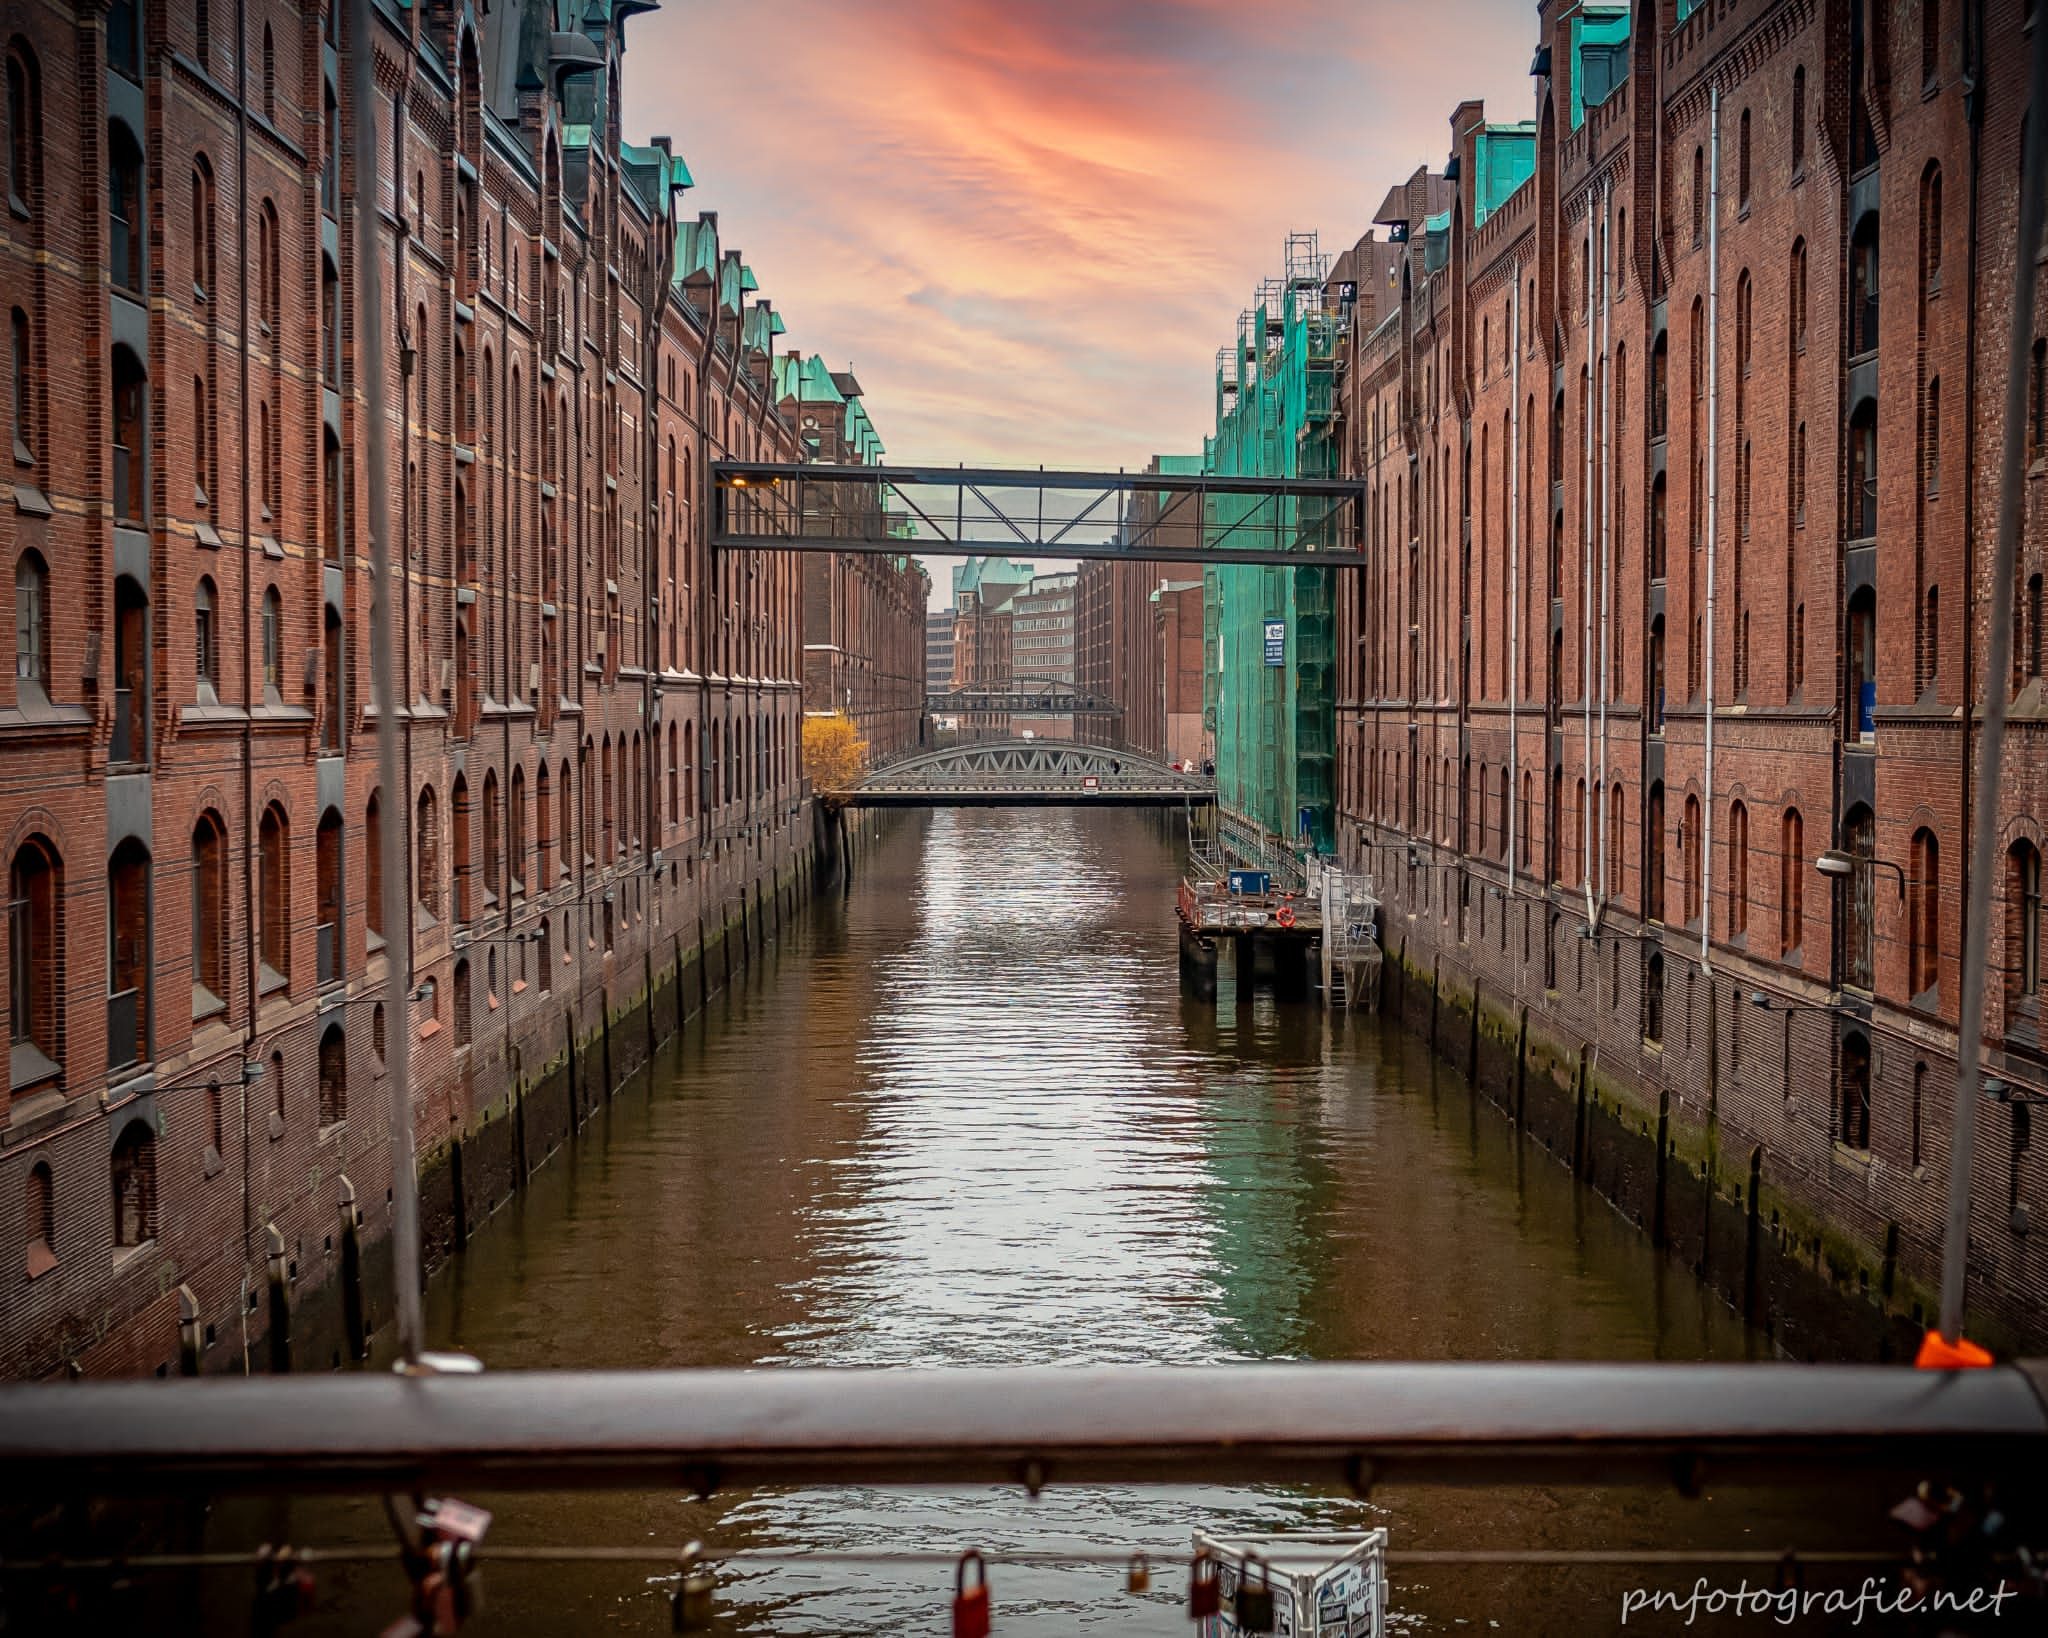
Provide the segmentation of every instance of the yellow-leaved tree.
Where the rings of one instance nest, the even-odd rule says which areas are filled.
[[[803,722],[802,770],[820,796],[834,806],[859,783],[865,769],[868,747],[852,718],[838,711],[807,716]]]

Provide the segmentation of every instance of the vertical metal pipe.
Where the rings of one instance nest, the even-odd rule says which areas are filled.
[[[1509,752],[1506,845],[1506,871],[1509,897],[1515,894],[1519,811],[1518,794],[1520,774],[1517,744],[1518,714],[1520,611],[1519,529],[1520,407],[1519,366],[1521,359],[1521,272],[1518,264],[1512,275],[1510,297],[1510,392],[1508,457],[1509,648],[1508,707]]]
[[[386,794],[401,792],[396,699],[393,685],[392,572],[387,531],[386,406],[378,219],[374,59],[370,0],[351,0],[349,39],[356,160],[354,215],[363,458],[367,469],[367,536],[373,579],[372,668],[377,720],[379,783]],[[404,1366],[418,1367],[422,1338],[419,1207],[410,1091],[410,940],[393,935],[387,942],[387,987],[398,1011],[397,1028],[387,1032],[386,1062],[393,1201],[393,1271],[398,1339]],[[400,802],[381,830],[384,924],[393,929],[405,927],[408,909],[402,840],[410,816],[408,805]]]
[[[1702,971],[1710,970],[1711,887],[1714,790],[1716,547],[1718,471],[1718,245],[1719,193],[1719,88],[1716,84],[1710,92],[1710,180],[1708,214],[1708,317],[1707,368],[1708,452],[1705,507],[1706,597],[1704,628],[1705,707],[1704,724],[1704,790],[1700,869],[1701,914],[1700,955]]]
[[[1968,1218],[1982,1040],[1992,873],[1998,826],[1998,799],[2011,661],[2011,623],[2023,498],[2027,376],[2038,259],[2048,198],[2048,118],[2028,119],[2020,185],[2018,238],[2015,249],[2010,348],[2002,431],[1998,533],[1993,571],[1980,749],[1967,926],[1973,934],[1963,942],[1958,1051],[1958,1079],[1950,1150],[1948,1207],[1939,1318],[1940,1335],[1949,1343],[1960,1340],[1965,1293]],[[2035,27],[2033,35],[2028,106],[2037,112],[2048,108],[2048,27]]]
[[[1594,589],[1591,572],[1595,536],[1594,463],[1595,447],[1592,406],[1592,371],[1595,331],[1593,192],[1588,190],[1583,272],[1586,289],[1584,317],[1586,336],[1586,390],[1581,394],[1582,481],[1581,504],[1582,657],[1583,784],[1586,790],[1580,817],[1581,851],[1581,884],[1589,927],[1597,916],[1593,887],[1595,840],[1592,809],[1597,803],[1593,756],[1594,673],[1593,666],[1593,625]]]
[[[1598,773],[1593,798],[1598,809],[1599,864],[1599,909],[1603,913],[1612,889],[1608,874],[1609,843],[1607,817],[1608,700],[1611,690],[1611,612],[1610,601],[1613,514],[1612,503],[1611,263],[1612,176],[1604,187],[1599,262],[1601,327],[1600,360],[1601,448],[1599,466],[1601,550],[1600,587],[1600,743]]]

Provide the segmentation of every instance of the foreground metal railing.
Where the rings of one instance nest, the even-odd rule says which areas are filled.
[[[1891,1366],[1514,1364],[1280,1364],[1182,1368],[828,1369],[350,1375],[0,1386],[0,1467],[20,1493],[50,1496],[216,1493],[679,1487],[698,1493],[762,1484],[1018,1483],[1033,1491],[1047,1485],[1216,1481],[1334,1484],[1362,1492],[1376,1484],[1653,1483],[1695,1492],[1703,1483],[1773,1483],[1833,1476],[2008,1480],[2038,1492],[2048,1468],[2048,1363],[1940,1373]]]

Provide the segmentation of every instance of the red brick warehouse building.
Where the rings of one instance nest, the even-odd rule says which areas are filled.
[[[1381,885],[1392,965],[1487,1078],[1561,1088],[1563,1148],[1802,1350],[1867,1349],[1929,1314],[1944,1219],[1961,951],[1967,936],[1992,943],[1987,1072],[2021,1095],[1985,1109],[1973,1183],[1970,1307],[1978,1330],[2038,1345],[2048,1333],[2048,1245],[2029,1213],[2048,1200],[2048,1168],[2023,1096],[2048,1086],[2042,1029],[2041,855],[2048,812],[2048,700],[2041,674],[2048,535],[2042,314],[2034,317],[2027,425],[2003,425],[2031,5],[2022,0],[1885,5],[1873,0],[1658,0],[1629,7],[1541,6],[1531,119],[1501,123],[1475,102],[1452,113],[1449,163],[1395,187],[1351,263],[1359,292],[1342,384],[1346,460],[1367,481],[1373,566],[1342,590],[1339,711],[1341,851]],[[1982,678],[2000,453],[2008,436],[2029,440],[2007,772],[2000,790],[1976,789],[1969,705]],[[1786,1289],[1758,1289],[1743,1235],[1772,1244],[1806,1283],[1850,1298],[1844,1329],[1797,1333]],[[1972,815],[1997,804],[2001,855],[1990,927],[1963,927]],[[1813,865],[1831,847],[1855,861],[1841,886]],[[1642,1159],[1621,1142],[1657,1129]]]
[[[618,109],[627,20],[647,5],[373,4],[380,176],[357,176],[340,6],[247,0],[233,6],[21,0],[5,24],[7,205],[0,217],[0,301],[11,317],[14,489],[2,532],[16,661],[0,692],[0,831],[9,877],[10,1090],[0,1128],[0,1367],[12,1374],[176,1369],[180,1337],[218,1367],[264,1330],[266,1273],[291,1302],[335,1271],[342,1212],[381,1235],[389,1201],[380,1080],[390,1030],[412,1029],[430,1251],[456,1242],[670,1026],[801,887],[811,826],[799,768],[802,614],[794,559],[706,553],[707,468],[716,458],[797,459],[802,450],[770,380],[779,321],[714,217],[680,218],[688,171],[666,141],[627,143]],[[382,263],[383,350],[404,789],[379,790],[370,735],[362,347],[355,312],[357,214],[374,198]],[[904,668],[921,642],[922,599],[852,628]],[[414,901],[404,926],[382,924],[379,848],[399,829]],[[416,996],[387,994],[386,953],[409,940]]]

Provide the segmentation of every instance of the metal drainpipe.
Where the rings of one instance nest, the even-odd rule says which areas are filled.
[[[2000,469],[2000,498],[1990,606],[1984,713],[1978,782],[1985,795],[1974,816],[1968,925],[1980,932],[1964,942],[1960,989],[1958,1075],[1951,1142],[1939,1325],[1942,1339],[1959,1342],[1967,1281],[1967,1235],[1983,1029],[1983,1001],[1986,982],[1993,863],[1997,841],[1997,801],[2010,681],[2012,622],[2018,552],[2025,504],[2024,450],[2021,438],[2027,407],[2028,348],[2036,292],[2038,253],[2048,202],[2048,120],[2028,122],[2023,156]],[[2048,109],[2048,27],[2035,27],[2031,55],[2029,106]]]
[[[1968,226],[1966,237],[1966,284],[1962,440],[1962,551],[1963,555],[1961,644],[1963,691],[1962,732],[1959,736],[1962,833],[1971,834],[1973,807],[1973,765],[1970,730],[1974,684],[1975,568],[1976,374],[1979,255],[1978,247],[1983,93],[1977,79],[1982,70],[1983,0],[1974,5],[1974,28],[1966,26],[1964,33],[1965,106],[1969,129]],[[1967,916],[1972,883],[1970,850],[1962,850],[1961,887],[1966,916],[1962,928],[1962,947],[1967,949],[1972,928]]]
[[[1518,263],[1514,269],[1511,289],[1509,346],[1511,397],[1509,423],[1508,520],[1509,574],[1509,669],[1508,688],[1509,776],[1506,873],[1509,896],[1515,895],[1519,813],[1518,795],[1520,776],[1518,751],[1520,606],[1519,531],[1520,406],[1519,368],[1521,360],[1521,271]]]
[[[1599,776],[1593,796],[1598,811],[1600,911],[1602,917],[1613,889],[1608,877],[1608,700],[1611,689],[1611,612],[1610,601],[1612,538],[1612,415],[1611,278],[1612,176],[1605,184],[1600,232],[1601,350],[1600,391],[1601,415],[1600,494],[1601,533],[1600,620],[1600,731]]]
[[[255,882],[256,869],[252,723],[249,716],[251,673],[249,631],[253,522],[247,406],[250,400],[250,341],[248,225],[248,140],[247,53],[237,50],[237,174],[243,185],[238,187],[237,234],[239,269],[239,377],[242,406],[240,503],[243,559],[242,688],[242,776],[244,803],[244,876],[248,966],[250,986],[242,1059],[245,1064],[254,1052],[259,985]],[[241,1137],[242,1292],[246,1293],[250,1274],[247,1252],[252,1223],[249,1165],[249,1090],[246,1076],[241,1076],[238,1093]],[[236,39],[247,40],[246,0],[236,0]],[[238,1304],[242,1324],[244,1373],[248,1372],[246,1297]]]
[[[1588,926],[1598,918],[1593,883],[1595,842],[1593,808],[1598,805],[1594,778],[1593,727],[1594,704],[1593,629],[1594,588],[1590,572],[1595,540],[1594,462],[1595,448],[1591,391],[1595,330],[1593,194],[1589,188],[1583,271],[1587,284],[1585,314],[1587,356],[1586,389],[1581,399],[1583,462],[1582,497],[1582,705],[1585,801],[1581,812],[1581,874]]]
[[[1710,971],[1711,890],[1714,782],[1716,579],[1718,472],[1718,250],[1719,188],[1719,115],[1720,89],[1717,83],[1710,90],[1710,180],[1708,222],[1708,345],[1707,350],[1708,462],[1705,504],[1706,539],[1704,783],[1700,873],[1701,910],[1700,957],[1702,972]]]

